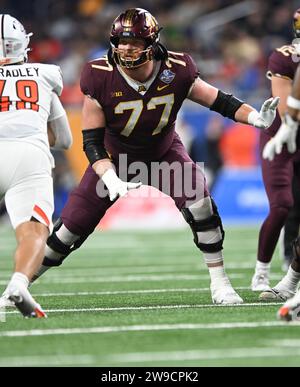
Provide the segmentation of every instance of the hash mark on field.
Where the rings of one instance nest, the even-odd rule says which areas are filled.
[[[114,326],[82,328],[64,328],[50,329],[22,330],[18,331],[16,330],[0,332],[0,337],[19,337],[38,336],[61,335],[88,334],[113,333],[126,332],[166,331],[171,330],[203,330],[226,329],[235,329],[240,328],[245,329],[277,327],[287,327],[286,323],[274,321],[268,321],[264,322],[251,322],[219,323],[197,324],[167,324],[145,325]],[[299,327],[300,323],[293,322],[288,324],[289,327]]]

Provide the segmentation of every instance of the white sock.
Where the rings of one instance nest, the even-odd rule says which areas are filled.
[[[224,283],[224,280],[228,281],[228,278],[226,274],[223,262],[223,258],[222,251],[221,251],[214,253],[210,253],[204,252],[203,254],[206,265],[207,264],[212,284],[213,283]],[[217,264],[219,266],[213,266]]]
[[[257,273],[263,274],[267,276],[269,276],[270,268],[271,265],[269,261],[269,263],[265,263],[258,260],[257,259],[255,271],[257,275]]]
[[[225,271],[224,266],[218,266],[216,267],[208,267],[209,271],[212,282],[227,277]]]
[[[18,272],[15,272],[12,276],[10,281],[8,287],[24,287],[28,288],[29,282],[29,280],[27,276],[22,273]]]
[[[224,268],[224,266],[219,266],[215,267],[208,267],[211,279],[211,285],[212,287],[227,286],[231,286],[231,284],[229,278],[228,278]]]
[[[204,260],[207,266],[212,265],[218,264],[222,264],[223,266],[223,258],[222,251],[220,251],[215,253],[211,253],[203,252],[203,254]]]

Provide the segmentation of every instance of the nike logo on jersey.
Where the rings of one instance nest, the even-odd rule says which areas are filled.
[[[170,85],[165,85],[163,86],[159,86],[157,87],[157,91],[160,91],[164,89]]]

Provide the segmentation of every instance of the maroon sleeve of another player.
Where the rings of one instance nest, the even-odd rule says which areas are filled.
[[[91,97],[96,99],[96,92],[94,84],[94,78],[92,72],[92,68],[90,63],[86,63],[82,70],[81,74],[80,83],[80,87],[83,94],[91,96]]]
[[[293,79],[294,75],[294,68],[292,64],[292,59],[290,55],[285,55],[279,51],[275,50],[271,55],[269,58],[268,67],[268,71],[272,73],[274,75],[278,75],[292,79]]]

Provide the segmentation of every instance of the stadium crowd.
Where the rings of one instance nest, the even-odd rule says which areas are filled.
[[[289,43],[293,38],[291,20],[293,12],[297,6],[295,1],[270,0],[266,2],[255,1],[217,0],[201,1],[183,0],[144,0],[140,1],[112,0],[108,1],[102,0],[42,0],[36,1],[2,0],[0,8],[22,20],[28,31],[33,31],[31,61],[55,63],[61,66],[63,72],[65,85],[64,102],[68,104],[81,103],[81,92],[74,93],[82,66],[88,58],[94,58],[106,53],[111,22],[122,10],[132,6],[144,8],[156,15],[159,22],[163,27],[162,40],[171,51],[188,51],[197,62],[202,76],[210,82],[226,87],[245,99],[253,98],[256,105],[268,92],[269,85],[265,77],[266,60],[273,48]]]
[[[185,51],[191,54],[200,69],[201,77],[220,89],[227,90],[258,107],[270,93],[270,83],[265,75],[268,57],[273,49],[289,43],[294,39],[291,22],[293,13],[299,4],[292,0],[270,0],[266,2],[251,0],[209,0],[204,1],[184,0],[142,0],[138,1],[118,0],[33,0],[25,2],[21,0],[0,0],[2,11],[16,17],[22,21],[27,31],[33,31],[30,59],[32,62],[55,63],[61,67],[64,80],[64,87],[62,101],[67,109],[81,109],[82,98],[79,85],[80,73],[83,65],[87,60],[102,56],[108,49],[108,38],[112,20],[124,9],[136,6],[147,9],[155,15],[162,28],[162,41],[171,51]],[[189,116],[193,103],[184,104],[183,115],[184,130],[181,134],[194,160],[206,162],[206,168],[215,174],[222,165],[254,166],[260,163],[257,148],[258,140],[258,133],[255,129],[230,123],[208,111],[208,120],[199,115],[196,120],[190,120]],[[72,185],[72,178],[63,165],[56,173],[62,198]],[[58,166],[64,156],[56,155]]]

